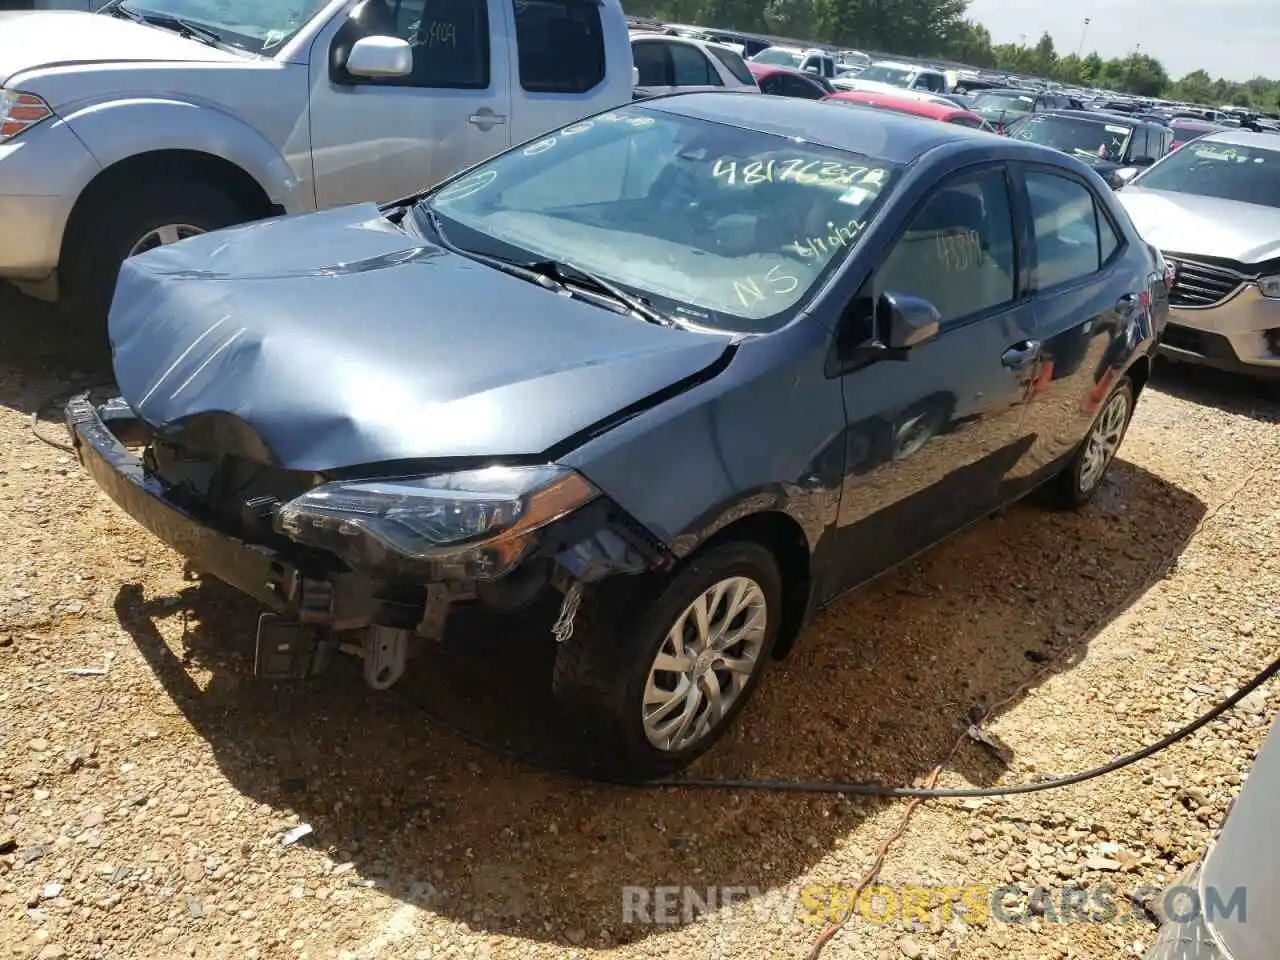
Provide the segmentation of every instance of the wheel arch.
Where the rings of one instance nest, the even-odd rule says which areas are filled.
[[[1150,377],[1151,369],[1151,357],[1145,354],[1138,357],[1128,368],[1125,375],[1129,377],[1133,386],[1134,398],[1135,402],[1141,394]]]
[[[60,263],[71,262],[78,244],[92,233],[91,226],[94,216],[105,204],[131,189],[167,180],[198,179],[223,189],[247,211],[259,218],[284,213],[283,208],[272,202],[268,194],[253,176],[230,160],[199,151],[182,149],[165,149],[131,155],[100,171],[81,192],[71,212],[63,238]]]
[[[790,652],[807,622],[812,588],[812,552],[804,528],[797,520],[782,510],[772,509],[752,513],[729,522],[701,543],[688,557],[695,556],[709,549],[728,542],[747,541],[756,543],[768,550],[778,563],[783,585],[782,616],[773,650],[774,659],[782,659]]]

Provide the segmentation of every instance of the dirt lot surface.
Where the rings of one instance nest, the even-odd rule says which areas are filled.
[[[216,584],[184,582],[181,563],[107,501],[68,455],[33,434],[64,437],[49,399],[104,370],[83,337],[60,335],[57,321],[0,291],[0,957],[290,958],[542,957],[803,958],[819,932],[831,885],[854,885],[903,816],[903,802],[755,793],[621,790],[556,779],[479,749],[429,720],[428,711],[519,750],[554,756],[547,635],[472,621],[420,661],[396,693],[373,694],[346,663],[309,685],[262,685],[251,678],[254,607]],[[1274,392],[1197,372],[1166,373],[1148,391],[1104,491],[1083,514],[1053,514],[1029,502],[987,521],[828,611],[766,682],[738,728],[696,771],[707,775],[909,781],[925,776],[964,731],[971,710],[998,703],[1039,671],[1044,674],[985,726],[999,750],[971,741],[955,755],[940,782],[985,785],[1086,768],[1162,736],[1222,698],[1273,658],[1280,635],[1280,403]],[[822,954],[827,958],[1042,958],[1131,956],[1154,936],[1130,892],[1171,884],[1218,826],[1276,711],[1276,687],[1268,685],[1239,710],[1150,761],[1072,788],[1001,800],[924,803],[887,854],[880,881],[893,892],[867,900]],[[967,884],[1035,886],[1113,891],[1119,916],[1111,923],[1053,923],[1057,904],[1011,903],[1012,924],[980,910],[982,894],[960,894],[969,909],[889,916],[904,887]],[[716,912],[652,893],[649,912],[623,913],[625,886],[737,887],[738,902]],[[292,845],[283,840],[300,823],[313,831]],[[106,677],[69,672],[109,664]]]

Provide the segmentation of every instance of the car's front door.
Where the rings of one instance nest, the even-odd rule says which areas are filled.
[[[395,199],[436,183],[461,168],[510,147],[511,72],[508,45],[513,42],[502,0],[362,0],[345,20],[341,15],[316,37],[310,55],[310,124],[316,199],[320,208],[358,201]],[[376,79],[353,77],[344,69],[344,57],[356,40],[368,36],[394,36],[408,41],[413,46],[413,68],[410,76]]]
[[[1017,471],[1015,482],[1025,489],[1063,461],[1084,437],[1117,376],[1132,355],[1132,347],[1143,340],[1150,323],[1146,273],[1132,255],[1122,230],[1113,223],[1106,203],[1084,179],[1054,166],[1019,165],[1016,172],[1025,186],[1031,244],[1030,295],[1035,317],[1035,336],[1042,344],[1023,431],[1035,440]]]
[[[1009,175],[1002,164],[967,169],[939,183],[915,210],[887,256],[864,285],[845,316],[839,339],[848,428],[845,476],[837,527],[841,589],[849,588],[916,553],[1000,504],[1008,471],[1022,458],[1025,445],[1020,427],[1035,356],[1034,317],[1021,292],[1019,247]],[[941,324],[935,337],[905,351],[900,358],[881,359],[856,344],[883,337],[885,299],[922,298],[936,309]]]

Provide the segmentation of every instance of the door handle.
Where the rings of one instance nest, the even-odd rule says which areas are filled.
[[[1041,342],[1033,340],[1027,340],[1012,346],[1003,353],[1001,360],[1004,366],[1015,370],[1023,368],[1038,357],[1041,347]]]
[[[486,108],[480,110],[469,116],[468,121],[478,127],[485,128],[505,123],[506,117],[502,115],[497,115]]]

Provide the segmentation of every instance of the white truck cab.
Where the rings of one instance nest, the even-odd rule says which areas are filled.
[[[835,85],[845,89],[879,92],[897,92],[905,89],[940,94],[952,93],[953,85],[945,71],[917,64],[881,60],[874,62],[853,77],[840,79]]]
[[[788,67],[819,75],[829,80],[837,75],[837,63],[832,55],[823,50],[815,48],[805,50],[795,47],[773,46],[765,49],[750,58],[751,62]]]
[[[299,0],[293,3],[229,0],[197,8],[181,0],[111,0],[98,12],[0,12],[0,280],[10,280],[34,294],[106,312],[120,262],[134,253],[193,234],[268,216],[409,195],[512,145],[632,99],[633,61],[620,0]]]

